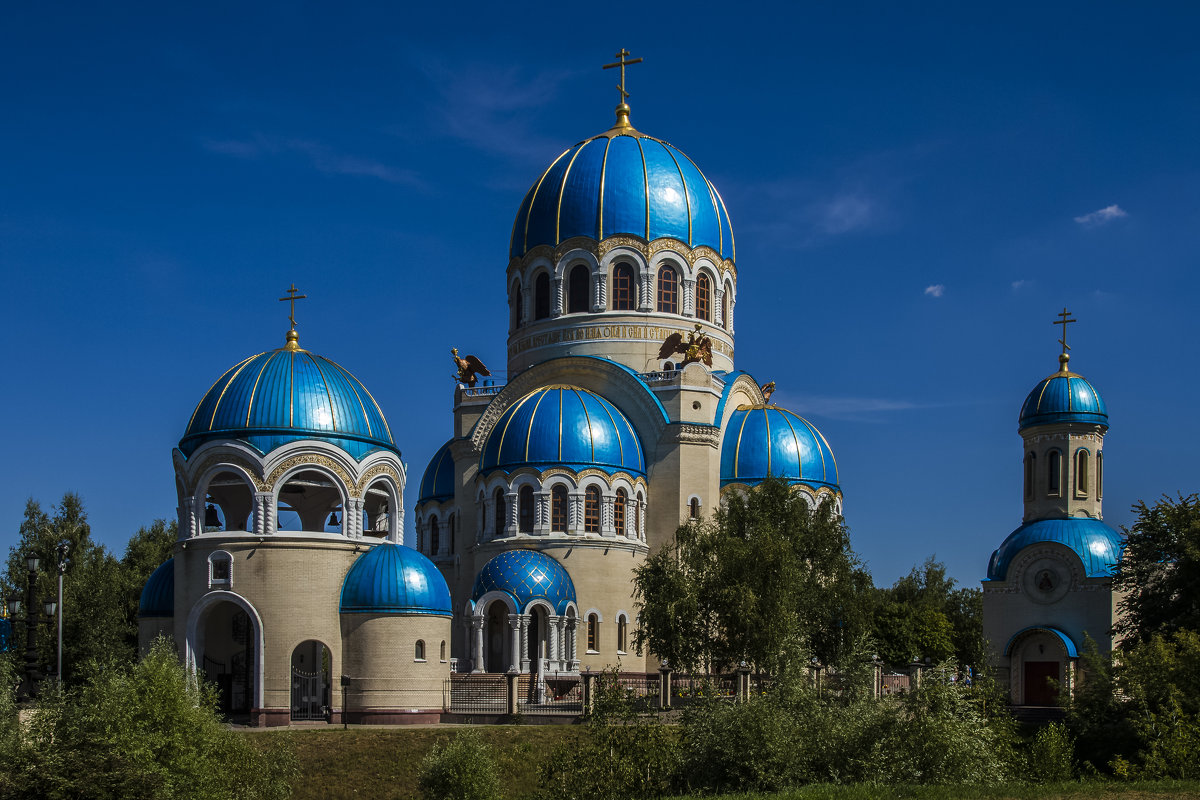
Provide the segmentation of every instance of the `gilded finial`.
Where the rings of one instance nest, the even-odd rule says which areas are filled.
[[[1051,324],[1062,326],[1062,332],[1061,337],[1058,341],[1062,346],[1062,351],[1059,356],[1060,372],[1065,372],[1069,371],[1067,366],[1070,358],[1069,353],[1070,348],[1066,341],[1066,326],[1076,322],[1077,320],[1070,317],[1070,312],[1064,307],[1063,311],[1057,315],[1058,319]]]
[[[630,95],[626,89],[625,66],[643,62],[643,58],[629,59],[625,58],[631,54],[623,48],[614,56],[619,60],[611,64],[603,65],[603,69],[620,67],[620,82],[617,87],[619,94],[619,102],[615,110],[617,119],[614,128],[632,128],[629,118],[630,110],[627,100]]]
[[[290,302],[289,318],[290,327],[286,337],[285,349],[290,350],[296,350],[300,349],[298,343],[298,335],[294,313],[296,300],[306,299],[306,295],[297,294],[298,291],[293,282],[291,288],[286,292],[287,296],[279,298],[279,302]]]

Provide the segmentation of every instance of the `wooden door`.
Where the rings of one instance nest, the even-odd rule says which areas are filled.
[[[1025,691],[1025,705],[1044,706],[1056,706],[1058,701],[1058,689],[1050,681],[1061,681],[1059,661],[1026,661],[1024,667]]]

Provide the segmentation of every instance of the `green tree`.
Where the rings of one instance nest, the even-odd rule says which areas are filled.
[[[142,590],[151,573],[172,556],[174,545],[178,537],[178,527],[175,521],[169,523],[160,519],[155,521],[148,527],[142,527],[130,538],[121,561],[124,580],[126,618],[133,621],[131,645],[136,649],[136,616]]]
[[[1138,641],[1147,641],[1155,633],[1169,634],[1181,630],[1200,631],[1200,536],[1200,495],[1180,495],[1175,499],[1165,496],[1151,507],[1144,502],[1136,503],[1137,521],[1124,531],[1127,541],[1123,556],[1114,569],[1113,587],[1127,593],[1120,604],[1121,616],[1114,628],[1119,635]]]
[[[0,797],[67,797],[87,800],[171,798],[206,800],[225,798],[285,798],[291,794],[289,781],[296,774],[296,761],[282,736],[254,743],[223,725],[217,713],[215,690],[190,680],[167,639],[157,641],[146,658],[134,664],[96,666],[77,687],[43,694],[23,735],[14,743],[0,738]],[[7,700],[0,702],[0,717],[4,717]]]
[[[847,527],[828,501],[811,510],[804,498],[779,479],[769,479],[745,494],[733,494],[711,519],[692,521],[677,530],[675,541],[654,554],[634,573],[640,618],[637,642],[680,669],[726,668],[744,659],[756,668],[776,674],[798,666],[810,652],[824,663],[837,663],[869,624],[871,582],[850,546]]]
[[[891,587],[877,591],[873,630],[880,657],[892,666],[902,666],[914,658],[928,658],[938,662],[952,658],[962,664],[982,664],[985,650],[982,632],[982,594],[977,589],[956,588],[956,582],[947,576],[945,565],[930,556],[922,565],[914,568]]]
[[[82,501],[76,494],[68,493],[48,514],[32,499],[27,502],[18,544],[10,550],[5,578],[6,587],[25,599],[29,576],[25,562],[27,554],[34,554],[41,560],[35,586],[36,609],[25,609],[42,617],[41,602],[57,598],[57,545],[62,541],[68,544],[69,561],[64,578],[64,627],[63,664],[64,680],[73,681],[84,663],[94,659],[106,662],[131,660],[135,655],[136,621],[128,616],[127,580],[120,562],[93,540]],[[53,665],[56,659],[57,629],[53,621],[46,620],[38,629],[38,649],[42,665]],[[24,649],[25,626],[17,623],[13,628],[17,648]]]

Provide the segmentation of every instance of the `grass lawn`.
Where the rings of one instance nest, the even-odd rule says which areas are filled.
[[[366,798],[380,800],[419,798],[416,781],[419,764],[435,743],[448,741],[456,732],[457,726],[422,728],[372,728],[343,731],[336,728],[245,733],[257,742],[286,736],[297,756],[301,773],[294,785],[294,800]],[[886,799],[941,800],[973,799],[988,800],[1083,800],[1093,798],[1122,798],[1126,800],[1157,800],[1161,798],[1200,798],[1200,782],[1162,782],[1142,783],[1092,782],[1044,786],[958,787],[914,786],[871,787],[867,786],[814,785],[775,794],[742,794],[722,796],[722,800],[882,800]],[[481,726],[476,729],[491,748],[497,762],[505,797],[514,800],[528,796],[536,787],[538,768],[557,743],[574,741],[587,732],[580,726],[516,726]]]

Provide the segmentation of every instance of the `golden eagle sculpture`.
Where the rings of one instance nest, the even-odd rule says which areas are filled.
[[[477,381],[477,375],[490,376],[490,372],[482,362],[474,355],[468,355],[464,358],[459,356],[457,348],[452,348],[451,352],[457,371],[455,378],[458,382],[463,383],[468,387],[474,387]]]
[[[770,399],[776,388],[776,383],[772,381],[762,385],[760,388],[764,397],[764,401],[766,404],[770,404]]]
[[[685,341],[683,333],[674,333],[665,340],[660,348],[659,359],[665,359],[677,354],[684,354],[679,366],[681,369],[691,363],[699,362],[710,368],[713,364],[712,353],[712,343],[710,337],[702,332],[701,325],[696,323],[694,331],[688,334]]]

